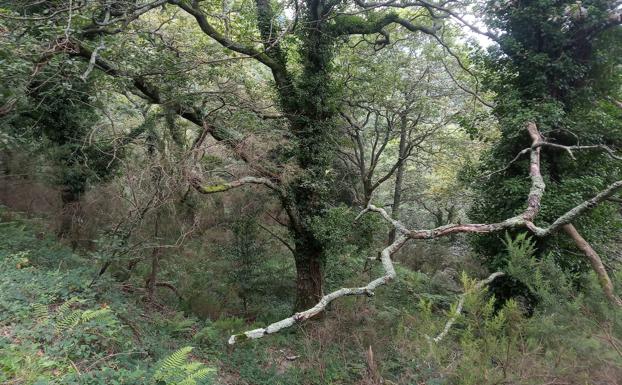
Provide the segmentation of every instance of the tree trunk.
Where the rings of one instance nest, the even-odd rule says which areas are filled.
[[[404,115],[401,120],[399,150],[399,157],[398,162],[400,162],[396,171],[396,177],[393,197],[392,218],[399,220],[399,215],[401,202],[403,181],[405,165],[405,160],[407,149],[407,125],[406,116]],[[395,238],[395,230],[393,227],[389,234],[388,244],[394,243]]]
[[[323,280],[324,282],[321,249],[315,247],[303,244],[298,244],[295,250],[295,261],[297,277],[296,278],[296,294],[295,311],[300,311],[309,309],[316,305],[323,296]]]
[[[577,246],[585,255],[588,259],[594,271],[597,275],[601,286],[608,300],[615,305],[622,306],[622,301],[615,294],[613,285],[603,264],[601,259],[594,249],[590,245],[578,232],[572,224],[567,224],[562,227],[566,234],[570,236]]]
[[[152,252],[151,265],[151,271],[148,279],[147,280],[148,297],[150,301],[153,301],[155,297],[155,291],[157,280],[157,275],[159,267],[159,247],[155,247]]]

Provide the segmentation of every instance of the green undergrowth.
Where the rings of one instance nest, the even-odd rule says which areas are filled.
[[[475,290],[476,279],[462,274],[457,291],[439,283],[440,275],[432,277],[397,263],[398,281],[378,290],[374,297],[350,297],[334,302],[323,319],[305,323],[267,337],[227,346],[228,335],[277,321],[278,313],[254,321],[226,315],[215,319],[194,317],[176,302],[152,304],[145,301],[145,290],[112,280],[106,274],[91,285],[99,267],[86,256],[76,254],[48,235],[39,224],[3,212],[0,224],[0,383],[5,384],[231,384],[253,385],[326,384],[527,384],[560,383],[573,384],[622,383],[622,314],[605,301],[594,275],[567,278],[551,257],[535,257],[528,236],[505,240],[508,256],[507,275],[529,287],[538,304],[529,315],[519,297],[501,304],[484,289]],[[344,256],[332,279],[346,285],[356,285],[382,273],[377,266],[364,273],[357,262]],[[431,340],[440,334],[449,318],[454,317],[460,293],[467,291],[463,310],[445,337],[439,343]],[[616,288],[621,287],[622,276],[612,275]],[[288,303],[273,303],[273,307],[287,308]]]
[[[48,236],[34,224],[26,221],[5,218],[0,224],[0,384],[64,384],[177,384],[190,385],[211,383],[215,370],[208,356],[190,351],[192,339],[176,333],[175,328],[162,328],[171,314],[152,311],[141,303],[140,297],[125,291],[121,285],[103,277],[90,287],[98,268]]]

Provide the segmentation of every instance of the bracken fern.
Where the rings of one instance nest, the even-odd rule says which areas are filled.
[[[215,370],[215,369],[207,367],[202,363],[198,362],[187,362],[189,355],[193,348],[188,346],[176,351],[161,361],[154,375],[154,380],[170,385],[195,385],[204,383]]]

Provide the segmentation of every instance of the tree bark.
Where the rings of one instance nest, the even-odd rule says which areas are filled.
[[[614,291],[613,285],[604,266],[600,257],[585,239],[581,236],[573,225],[569,223],[562,226],[562,228],[570,238],[574,241],[576,245],[585,255],[588,259],[595,273],[597,274],[599,282],[606,296],[611,303],[618,306],[622,306],[622,302],[619,297],[617,297]]]
[[[405,166],[404,158],[407,156],[407,126],[406,115],[403,115],[401,119],[399,150],[399,164],[396,171],[396,177],[393,197],[392,218],[399,220],[399,215],[401,203],[403,179]],[[396,231],[393,227],[389,234],[388,244],[392,244],[395,239]]]
[[[323,288],[324,277],[323,275],[322,250],[312,245],[304,244],[297,244],[295,251],[296,281],[296,298],[294,310],[299,312],[314,307],[324,295]]]

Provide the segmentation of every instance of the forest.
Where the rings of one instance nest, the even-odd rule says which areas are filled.
[[[277,385],[622,384],[622,0],[0,0],[0,383],[8,385]]]

